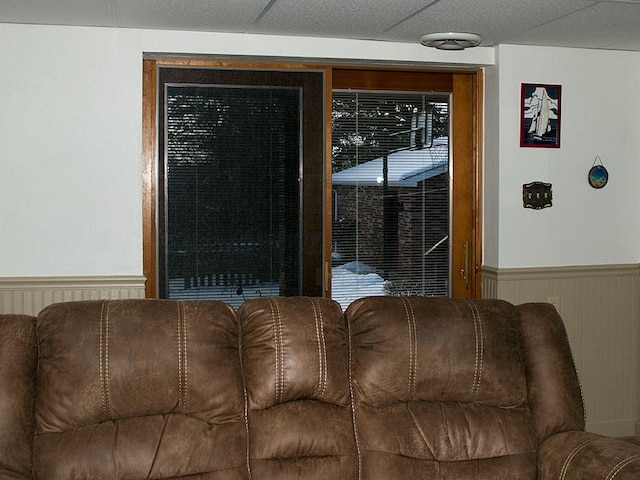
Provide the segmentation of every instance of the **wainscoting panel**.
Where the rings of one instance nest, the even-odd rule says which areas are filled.
[[[587,413],[587,430],[619,437],[640,435],[640,430],[636,431],[640,414],[639,382],[640,372],[640,360],[638,352],[640,345],[640,267],[636,265],[606,265],[600,266],[500,269],[483,267],[483,296],[487,298],[499,298],[518,304],[529,302],[547,302],[555,304],[565,323],[582,386]]]
[[[84,276],[82,277],[0,277],[0,313],[17,313],[35,315],[46,306],[54,303],[81,300],[112,299],[131,299],[144,298],[145,276]]]

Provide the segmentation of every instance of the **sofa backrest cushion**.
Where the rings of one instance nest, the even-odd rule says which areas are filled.
[[[246,431],[237,321],[234,311],[225,303],[204,301],[119,300],[78,302],[51,305],[39,314],[37,326],[39,353],[36,408],[36,435],[34,443],[34,470],[37,476],[63,478],[161,478],[210,473],[209,478],[246,478]]]
[[[251,471],[254,479],[311,478],[333,480],[354,478],[356,461],[355,441],[351,413],[348,374],[348,344],[346,323],[339,304],[325,298],[289,297],[249,299],[238,311],[242,332],[242,359],[247,395]]]
[[[383,406],[402,401],[446,401],[469,402],[502,407],[522,407],[527,399],[527,387],[521,348],[518,311],[506,302],[496,301],[475,301],[413,297],[374,297],[354,302],[347,312],[351,325],[353,352],[352,370],[361,402],[374,406]]]
[[[527,403],[527,384],[521,348],[520,317],[515,307],[503,301],[407,297],[370,297],[353,302],[346,311],[351,333],[352,378],[355,421],[363,478],[415,478],[432,475],[439,478],[500,479],[499,471],[519,471],[522,478],[535,479],[535,454],[537,446]]]
[[[8,314],[0,316],[0,478],[31,478],[32,441],[34,426],[33,416],[37,351],[35,337],[35,318],[30,316]]]

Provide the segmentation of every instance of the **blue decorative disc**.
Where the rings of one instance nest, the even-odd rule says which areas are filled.
[[[603,188],[607,184],[609,176],[608,172],[604,166],[600,165],[596,165],[591,168],[588,175],[588,179],[589,183],[593,188],[598,189]]]

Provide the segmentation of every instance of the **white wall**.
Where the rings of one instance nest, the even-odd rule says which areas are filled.
[[[95,275],[142,274],[141,235],[141,53],[130,47],[130,34],[104,29],[47,28],[7,25],[0,25],[0,222],[0,276]]]
[[[138,275],[142,274],[141,207],[141,111],[142,59],[144,53],[279,56],[319,59],[330,58],[436,65],[489,65],[486,78],[485,169],[485,264],[499,268],[537,266],[638,263],[640,254],[640,225],[638,183],[640,176],[640,148],[637,115],[640,110],[640,53],[505,46],[496,49],[478,48],[462,52],[442,52],[416,45],[383,42],[141,30],[39,26],[0,24],[0,254],[0,276],[95,275]],[[560,149],[519,148],[518,131],[521,82],[562,84],[562,136]],[[521,184],[537,180],[553,183],[554,207],[538,211],[522,208]],[[611,176],[609,185],[599,191],[589,187],[585,178],[596,154],[601,157]]]
[[[237,55],[356,59],[369,62],[388,61],[431,64],[484,65],[493,63],[493,48],[479,48],[462,52],[445,52],[428,49],[416,44],[328,39],[138,30],[0,24],[0,277],[87,275],[142,275],[141,150],[142,63],[143,53]]]
[[[485,264],[499,268],[638,263],[640,255],[640,226],[638,182],[640,178],[640,127],[638,120],[640,109],[640,53],[590,50],[502,46],[497,49],[496,66],[488,69],[486,79],[485,224]],[[520,148],[519,141],[520,83],[562,84],[561,149]],[[522,205],[522,185],[533,181],[551,182],[553,187],[553,207],[541,210],[524,209]],[[587,174],[598,154],[611,175],[609,182],[603,189],[595,190],[587,184]]]

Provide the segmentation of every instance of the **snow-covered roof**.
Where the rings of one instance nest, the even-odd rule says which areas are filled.
[[[395,187],[416,187],[419,182],[448,171],[448,137],[437,137],[431,147],[418,150],[406,150],[389,154],[387,160],[388,180],[388,186]],[[383,185],[383,158],[381,157],[332,174],[332,185],[347,185],[370,186]]]

